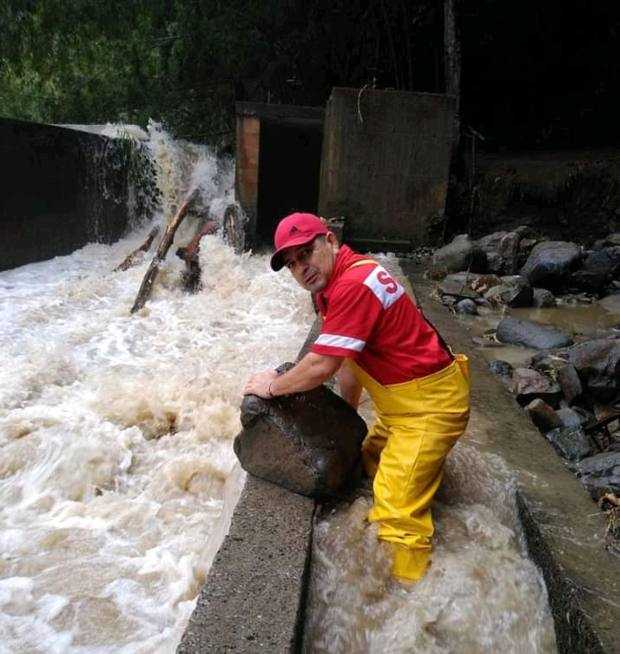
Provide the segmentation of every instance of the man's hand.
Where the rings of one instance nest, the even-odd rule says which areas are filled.
[[[253,394],[265,399],[270,399],[272,396],[269,391],[269,386],[271,383],[278,375],[276,371],[272,369],[269,369],[253,375],[249,378],[243,391],[243,395],[248,395]]]

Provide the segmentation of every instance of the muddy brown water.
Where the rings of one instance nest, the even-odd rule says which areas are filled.
[[[305,654],[376,653],[466,653],[525,652],[550,653],[556,651],[554,628],[545,586],[540,571],[527,556],[514,498],[514,480],[504,464],[494,455],[480,452],[476,445],[489,427],[484,418],[473,411],[467,432],[448,457],[443,484],[434,509],[436,531],[432,566],[427,575],[417,584],[407,589],[390,578],[390,549],[376,539],[376,528],[365,520],[372,501],[370,492],[363,493],[351,504],[341,504],[318,517],[314,534],[312,570],[304,646]],[[402,279],[395,258],[382,258],[381,263]],[[372,420],[372,409],[365,395],[360,410],[367,422]]]

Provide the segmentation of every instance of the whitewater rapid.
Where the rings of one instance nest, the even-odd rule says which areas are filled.
[[[200,255],[203,289],[193,296],[181,290],[182,265],[172,247],[146,307],[131,317],[129,312],[151,256],[125,272],[112,271],[144,238],[153,224],[144,224],[115,245],[90,244],[70,255],[0,273],[0,614],[0,652],[82,652],[97,653],[172,652],[178,644],[224,530],[243,479],[236,466],[231,442],[240,429],[239,407],[243,385],[250,372],[294,359],[313,316],[310,300],[288,276],[272,273],[266,256],[235,255],[217,235],[204,237]],[[150,143],[157,165],[162,209],[153,220],[161,224],[192,185],[198,186],[212,217],[220,219],[225,205],[232,200],[232,163],[219,161],[205,149],[187,144],[181,149],[161,130],[155,130]],[[190,218],[176,241],[188,240],[197,224]]]

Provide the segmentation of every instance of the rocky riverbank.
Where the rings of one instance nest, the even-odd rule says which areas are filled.
[[[520,348],[522,353],[512,363],[500,357],[487,356],[490,368],[513,394],[539,430],[578,477],[592,497],[609,516],[608,543],[611,549],[620,550],[620,233],[613,233],[586,248],[574,242],[548,240],[527,226],[510,231],[496,232],[475,240],[461,234],[433,254],[428,275],[436,281],[436,298],[473,325],[483,322],[488,327],[472,339],[489,354],[508,345]],[[527,312],[544,314],[545,320],[530,320]],[[564,313],[570,318],[558,326],[555,314]],[[571,323],[569,309],[581,318]],[[605,321],[594,320],[603,314]]]

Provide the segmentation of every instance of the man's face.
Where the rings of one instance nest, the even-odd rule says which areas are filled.
[[[333,233],[329,233],[323,237],[319,236],[310,243],[290,248],[284,252],[283,257],[284,264],[291,272],[296,281],[305,289],[313,293],[320,291],[326,286],[332,274],[335,260],[338,249],[338,243]]]

